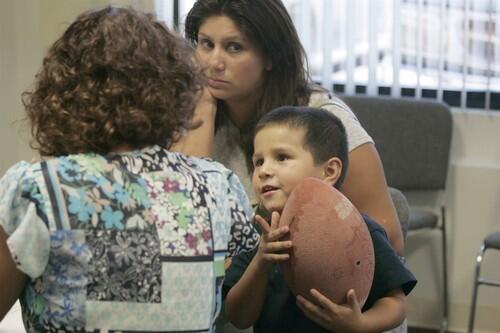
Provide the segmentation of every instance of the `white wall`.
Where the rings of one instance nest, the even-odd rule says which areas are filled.
[[[134,0],[0,0],[0,175],[4,174],[8,167],[20,160],[30,160],[38,155],[29,148],[30,134],[28,124],[22,120],[24,116],[21,100],[21,93],[30,88],[35,75],[41,66],[43,57],[50,46],[60,35],[77,15],[85,10],[96,7],[101,7],[109,3],[114,3],[127,5],[132,4]],[[25,331],[21,319],[21,315],[18,302],[0,324],[0,332],[20,333]],[[141,1],[141,6],[150,5],[146,10],[151,10],[151,1]]]
[[[456,332],[464,332],[468,323],[476,254],[485,235],[500,229],[500,113],[487,113],[475,110],[466,113],[453,109],[454,130],[453,137],[452,162],[449,178],[447,203],[449,209],[447,214],[450,294],[450,330]],[[406,252],[408,263],[419,279],[419,283],[415,291],[409,298],[409,324],[427,327],[438,327],[440,322],[441,306],[441,279],[440,240],[438,232],[430,233],[425,231],[410,234],[407,241]],[[500,332],[500,288],[480,287],[476,320],[476,332]],[[500,253],[487,252],[482,273],[500,280]],[[412,204],[424,206],[432,206],[433,198],[408,193],[407,197]]]
[[[36,6],[26,6],[26,2],[0,1],[0,123],[0,171],[4,171],[9,165],[22,157],[26,158],[30,154],[27,145],[26,136],[19,133],[22,125],[19,121],[22,117],[22,106],[20,97],[22,85],[28,86],[27,76],[31,78],[41,60],[41,52],[38,41],[33,35],[34,28],[37,24],[33,14]],[[23,44],[18,41],[27,41]]]
[[[25,120],[21,100],[21,93],[30,88],[36,74],[42,63],[43,57],[48,48],[80,12],[95,6],[103,5],[106,1],[78,1],[48,0],[44,1],[38,0],[5,0],[0,2],[0,147],[0,170],[2,174],[13,163],[21,159],[30,160],[37,155],[29,148],[30,132]]]
[[[7,0],[0,0],[0,171],[2,175],[11,164],[22,159],[30,160],[37,155],[29,147],[30,133],[26,122],[21,121],[24,117],[21,99],[21,93],[29,88],[34,80],[35,75],[41,66],[44,55],[50,46],[64,31],[77,15],[86,10],[93,8],[99,8],[109,4],[131,6],[151,12],[154,8],[154,0]]]
[[[450,174],[448,203],[450,208],[448,217],[449,225],[450,284],[451,304],[450,328],[457,332],[464,332],[467,324],[472,285],[473,267],[475,256],[484,235],[500,228],[500,113],[488,115],[476,112],[464,113],[456,111],[454,115],[454,149],[452,155],[453,163]],[[0,0],[0,174],[4,173],[7,167],[21,159],[30,159],[35,155],[27,146],[29,134],[26,127],[14,122],[24,117],[19,95],[30,85],[48,47],[78,13],[88,8],[101,5],[110,2],[103,0],[72,1],[66,0],[43,0],[43,7],[41,0]],[[419,279],[419,285],[409,298],[409,323],[419,326],[437,327],[439,323],[440,296],[439,281],[440,268],[439,257],[439,242],[435,235],[421,233],[408,236],[407,251],[408,263]],[[479,296],[478,314],[476,321],[477,332],[500,332],[500,288],[483,287]],[[500,255],[490,255],[487,259],[484,272],[500,278]],[[408,199],[415,204],[428,205],[428,198],[410,195]]]

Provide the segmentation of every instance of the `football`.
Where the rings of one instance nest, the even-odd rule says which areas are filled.
[[[360,213],[348,199],[339,191],[321,180],[313,178],[306,178],[294,189],[287,201],[281,215],[280,225],[289,225],[289,237],[293,245],[289,252],[290,256],[289,260],[281,264],[281,268],[288,286],[295,295],[300,295],[311,301],[309,289],[316,289],[335,303],[342,304],[346,302],[346,294],[349,289],[354,289],[361,307],[366,301],[372,284],[375,265],[373,245],[369,231]]]

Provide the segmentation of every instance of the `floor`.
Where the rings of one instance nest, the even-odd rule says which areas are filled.
[[[21,311],[18,301],[2,321],[0,324],[0,333],[25,333],[25,331],[22,322],[21,315]],[[408,333],[436,333],[439,331],[434,330],[415,328],[410,327],[408,330]]]
[[[408,333],[433,333],[437,332],[436,330],[422,329],[409,327],[408,329]]]
[[[408,329],[408,333],[439,333],[439,330],[437,329],[427,329],[419,328],[409,327]],[[453,332],[449,332],[447,333],[451,333]]]

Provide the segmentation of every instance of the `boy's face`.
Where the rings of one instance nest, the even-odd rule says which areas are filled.
[[[322,165],[316,165],[312,155],[304,146],[304,140],[305,130],[297,128],[291,128],[287,125],[283,124],[270,124],[259,131],[254,139],[254,154],[252,160],[254,168],[252,180],[254,190],[260,201],[268,211],[276,211],[281,212],[290,194],[297,184],[307,177],[315,177],[323,179],[325,176]]]

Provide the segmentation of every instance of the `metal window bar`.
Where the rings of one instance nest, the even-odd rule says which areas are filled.
[[[493,20],[493,10],[494,12],[493,4],[493,0],[488,1],[488,11],[489,21],[487,24],[487,41],[488,39],[487,48],[487,69],[486,76],[487,82],[486,82],[485,105],[485,110],[489,112],[491,105],[491,85],[492,67],[492,63],[494,55],[493,42],[492,44],[493,24],[492,26]]]
[[[311,20],[310,1],[300,1],[299,6],[299,23],[298,21],[299,28],[298,32],[300,36],[303,46],[305,50],[310,50],[312,42],[310,36],[312,36],[311,29]]]
[[[469,64],[468,65],[469,56],[468,58],[469,40],[469,33],[470,35],[469,26],[469,13],[470,5],[469,0],[464,0],[463,29],[463,41],[464,45],[463,50],[462,86],[461,95],[461,101],[460,105],[462,110],[466,110],[467,100],[467,92],[466,88],[467,82],[467,76]]]
[[[393,97],[401,97],[400,75],[401,53],[401,0],[393,0],[393,15],[392,38],[392,57],[393,77],[393,81],[391,93]]]
[[[333,12],[333,0],[323,0],[323,41],[323,50],[322,79],[322,85],[328,89],[333,89],[332,78],[333,70],[332,53],[333,45],[331,35],[332,30],[333,32],[333,22],[332,18]]]
[[[355,27],[354,22],[355,20],[351,19],[354,15],[354,1],[350,0],[347,0],[345,11],[346,15],[345,43],[346,45],[346,75],[345,92],[348,94],[354,94],[355,92],[354,74],[355,68],[355,54],[354,49]]]
[[[177,26],[174,21],[175,9],[176,9],[174,5],[172,0],[155,0],[155,9],[159,20],[163,21],[170,29],[175,29],[178,27]]]
[[[416,45],[416,61],[417,65],[416,74],[416,87],[415,94],[416,98],[421,98],[422,96],[421,80],[423,51],[422,53],[423,45],[423,25],[422,18],[423,4],[423,0],[418,0],[417,6],[416,25],[417,42]]]
[[[377,6],[376,1],[369,1],[368,10],[369,15],[368,20],[368,77],[367,94],[372,96],[378,94],[377,87],[377,69],[378,61],[377,57],[378,53],[377,32],[377,12],[376,8]]]
[[[444,24],[446,16],[446,0],[440,0],[439,19],[439,25],[438,58],[438,78],[437,95],[437,99],[441,102],[443,99],[443,84],[444,62],[444,56],[445,52],[444,43],[444,32],[445,24]]]
[[[179,7],[179,2],[178,0],[174,0],[173,3],[173,25],[177,31],[180,31],[179,12],[180,12]]]
[[[495,24],[496,30],[496,35],[499,40],[500,38],[500,0],[497,0],[496,3],[496,20]],[[500,64],[500,45],[498,45],[498,46],[495,50],[495,58],[493,59],[493,63],[496,64]],[[497,68],[494,69],[497,70]]]

